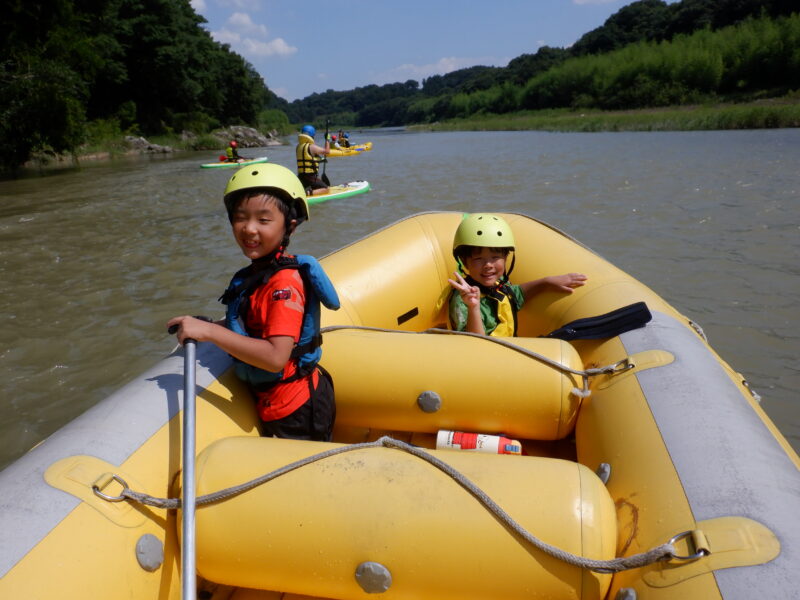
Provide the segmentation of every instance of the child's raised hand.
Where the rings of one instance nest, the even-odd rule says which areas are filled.
[[[480,291],[478,287],[469,285],[459,272],[454,272],[455,280],[449,278],[448,281],[453,288],[458,291],[465,304],[469,307],[474,307],[479,305],[480,299]]]
[[[559,291],[568,293],[572,293],[573,289],[584,285],[588,279],[586,275],[579,273],[568,273],[563,275],[547,277],[549,283]]]

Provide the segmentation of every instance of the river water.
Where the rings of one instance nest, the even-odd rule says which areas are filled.
[[[331,159],[325,170],[334,183],[367,178],[374,189],[369,194],[312,207],[312,220],[299,228],[290,249],[321,256],[404,216],[428,210],[506,211],[527,213],[566,231],[661,294],[677,309],[700,324],[717,352],[748,380],[763,399],[762,406],[795,448],[800,450],[800,319],[800,128],[762,131],[623,133],[476,132],[416,133],[393,130],[350,132],[355,142],[374,141],[374,151],[355,157]],[[128,158],[0,181],[0,379],[4,393],[0,406],[0,468],[169,353],[175,339],[165,334],[164,323],[175,314],[222,315],[217,299],[233,271],[245,264],[231,237],[220,198],[231,170],[198,168],[216,157],[212,152]],[[292,145],[247,151],[293,168]]]

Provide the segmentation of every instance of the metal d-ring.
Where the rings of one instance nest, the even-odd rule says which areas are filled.
[[[671,558],[678,560],[696,560],[710,554],[710,550],[703,548],[697,550],[694,554],[686,556],[682,556],[672,553]],[[692,529],[684,532],[677,534],[670,539],[668,543],[673,546],[678,541],[693,535]]]
[[[110,496],[101,492],[99,488],[96,484],[92,486],[93,492],[99,497],[107,501],[112,502],[120,502],[126,499],[124,496]],[[116,481],[124,488],[122,489],[127,489],[127,483],[119,476],[113,473],[112,480]]]
[[[631,369],[635,368],[635,364],[630,361],[630,357],[626,357],[613,364],[612,375],[616,375],[624,372]]]

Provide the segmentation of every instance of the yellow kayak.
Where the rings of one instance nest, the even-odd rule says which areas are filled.
[[[332,443],[261,438],[251,396],[233,374],[230,357],[211,344],[198,344],[196,371],[196,541],[196,590],[210,600],[347,599],[361,598],[418,599],[720,600],[793,597],[800,588],[800,521],[797,517],[800,459],[762,410],[744,379],[711,348],[699,327],[643,284],[564,233],[525,215],[503,214],[518,241],[515,282],[573,270],[587,274],[589,283],[570,294],[542,293],[525,305],[519,315],[520,338],[489,338],[445,330],[448,278],[456,268],[450,247],[461,213],[433,211],[403,219],[320,259],[340,295],[341,310],[322,310],[323,364],[335,381],[337,416]],[[183,537],[176,499],[180,498],[184,353],[180,349],[70,423],[0,473],[3,501],[0,513],[0,598],[75,599],[122,596],[136,600],[181,598]],[[653,318],[648,324],[605,339],[566,341],[542,336],[573,321],[604,314],[635,302],[645,302]]]
[[[366,143],[353,145],[348,148],[336,148],[332,147],[328,156],[333,157],[355,156],[364,152],[371,151],[373,145],[371,141]]]

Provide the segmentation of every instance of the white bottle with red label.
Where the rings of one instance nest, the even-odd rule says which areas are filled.
[[[514,454],[519,455],[523,452],[520,442],[503,436],[443,430],[437,432],[436,449],[453,449],[498,454]]]

